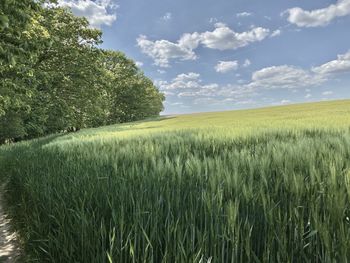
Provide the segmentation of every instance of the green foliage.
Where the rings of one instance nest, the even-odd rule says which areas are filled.
[[[28,112],[29,108],[29,103],[31,95],[31,90],[26,88],[25,82],[30,81],[30,68],[27,67],[27,62],[31,61],[32,56],[41,44],[36,45],[39,42],[31,41],[28,37],[28,32],[30,31],[32,18],[35,12],[39,7],[38,3],[28,0],[18,1],[8,0],[0,1],[0,94],[0,114],[1,130],[0,143],[7,139],[21,137],[25,135],[26,133],[22,116]]]
[[[44,1],[27,0],[21,1],[3,0],[0,4],[0,122],[7,127],[1,126],[0,143],[9,140],[16,140],[32,138],[52,133],[140,119],[151,116],[158,115],[163,108],[162,103],[164,99],[152,82],[142,74],[132,61],[128,59],[121,52],[104,51],[97,46],[101,43],[101,31],[91,28],[87,20],[73,15],[69,10],[55,7],[45,8],[39,4]],[[108,67],[119,68],[113,71]]]
[[[150,116],[154,116],[158,114],[160,109],[163,109],[162,101],[164,100],[164,96],[155,89],[153,83],[140,72],[133,61],[125,57],[123,53],[112,51],[106,51],[102,54],[104,55],[102,62],[107,71],[107,75],[111,78],[106,96],[110,108],[108,125],[117,121],[122,122],[137,120]]]
[[[6,175],[9,181],[7,198],[16,228],[22,237],[29,262],[204,262],[279,262],[347,262],[350,257],[350,144],[349,100],[254,110],[190,115],[83,130],[78,133],[62,136],[53,136],[0,148],[0,175]]]

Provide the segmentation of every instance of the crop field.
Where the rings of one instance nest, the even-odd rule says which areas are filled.
[[[0,179],[7,182],[6,201],[16,229],[20,235],[27,262],[78,262],[82,263],[143,262],[243,262],[350,262],[350,100],[345,100],[237,111],[170,116],[144,121],[83,130],[76,133],[62,134],[0,147]]]

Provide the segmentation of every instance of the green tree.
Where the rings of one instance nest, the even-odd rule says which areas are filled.
[[[17,138],[26,136],[26,130],[23,116],[27,115],[31,109],[30,103],[33,96],[35,83],[31,63],[35,59],[36,53],[41,46],[48,44],[48,41],[41,41],[45,35],[42,28],[37,22],[37,13],[41,8],[39,1],[24,0],[22,1],[6,0],[0,1],[0,119],[1,129],[0,142],[8,138]]]
[[[43,5],[44,1],[28,0],[21,1],[3,0],[0,5],[0,143],[9,140],[18,140],[36,137],[51,133],[73,130],[86,127],[94,127],[114,123],[136,120],[156,115],[162,110],[164,97],[147,77],[138,69],[133,61],[127,58],[123,53],[115,51],[105,51],[99,48],[102,32],[90,27],[87,19],[74,16],[69,9],[58,8],[54,5]]]
[[[95,98],[99,96],[100,89],[99,79],[101,75],[99,67],[97,62],[100,55],[100,50],[96,47],[100,43],[101,31],[89,27],[88,21],[84,18],[77,17],[67,10],[59,8],[43,9],[45,19],[41,22],[48,31],[51,37],[52,42],[51,46],[41,51],[35,64],[35,70],[48,79],[40,88],[41,92],[47,95],[47,112],[48,116],[47,125],[47,131],[52,132],[68,129],[72,127],[86,127],[91,117],[96,109],[96,102]]]
[[[104,56],[103,63],[104,67],[107,71],[107,75],[111,79],[106,88],[109,100],[109,112],[108,123],[123,122],[136,120],[151,116],[158,115],[163,109],[162,103],[164,99],[164,95],[158,91],[158,90],[149,79],[145,77],[132,60],[128,59],[123,53],[109,50],[110,51],[104,51]]]

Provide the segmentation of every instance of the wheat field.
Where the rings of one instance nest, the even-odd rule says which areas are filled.
[[[144,121],[83,130],[76,133],[59,134],[40,139],[0,147],[0,179],[7,182],[6,201],[16,229],[19,233],[27,262],[95,262],[99,263],[128,262],[350,262],[350,100],[344,100],[257,109],[161,117]]]

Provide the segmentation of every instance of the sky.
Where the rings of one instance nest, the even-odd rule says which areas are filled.
[[[91,26],[103,30],[103,42],[101,48],[119,50],[135,61],[140,68],[166,96],[164,114],[174,114],[241,109],[297,103],[350,98],[350,0],[327,1],[323,0],[314,1],[296,0],[283,1],[277,0],[215,0],[146,0],[59,0],[60,5],[70,8],[77,16],[85,16],[90,22]]]

